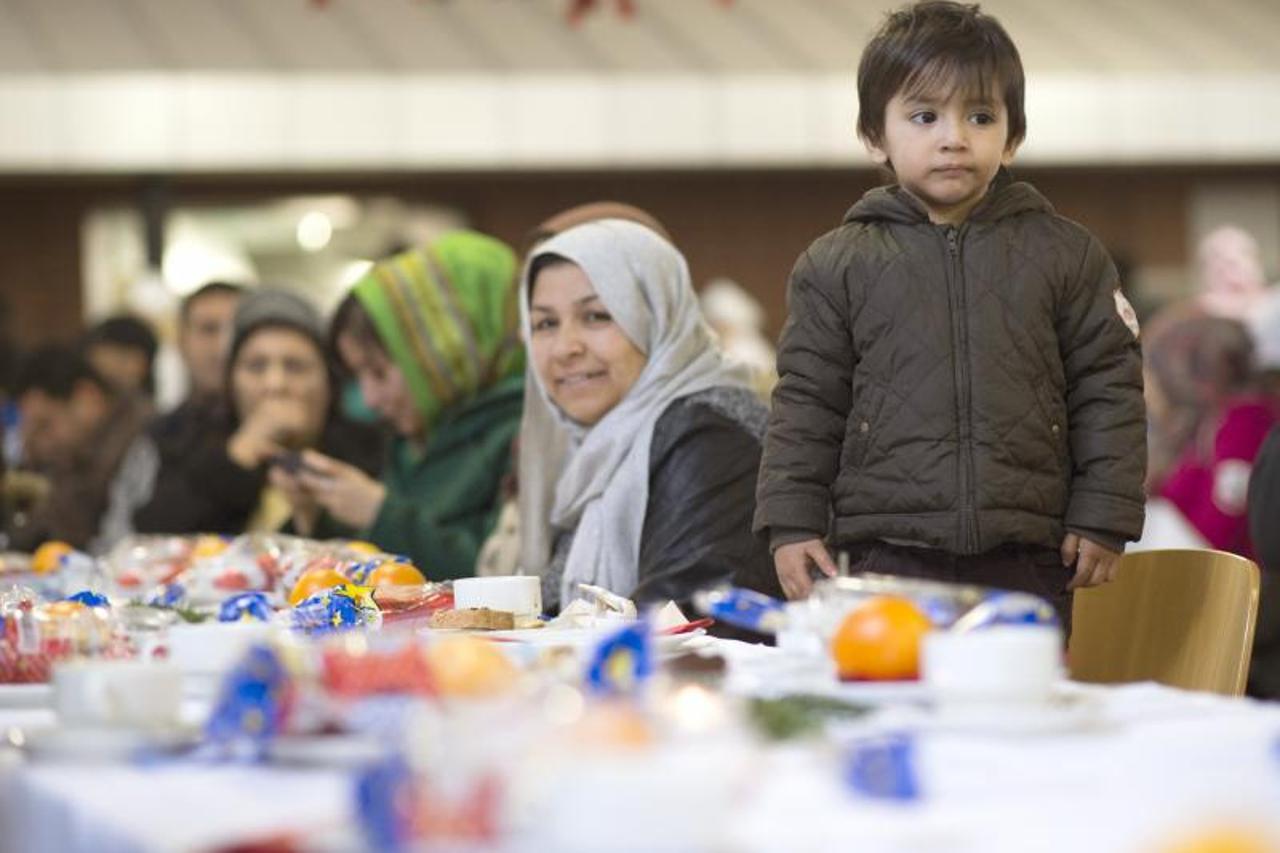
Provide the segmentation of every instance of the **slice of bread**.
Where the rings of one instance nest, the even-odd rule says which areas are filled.
[[[511,612],[494,610],[486,608],[469,608],[457,610],[443,610],[432,615],[428,623],[430,628],[445,629],[510,630],[514,628],[514,616]]]

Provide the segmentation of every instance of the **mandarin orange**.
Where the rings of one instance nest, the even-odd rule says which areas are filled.
[[[365,582],[366,586],[375,587],[404,585],[420,585],[426,583],[426,579],[421,571],[409,563],[387,561],[382,563],[371,571]]]
[[[320,591],[348,583],[348,579],[334,568],[330,567],[309,569],[301,574],[288,596],[289,605],[295,607],[301,602],[313,594]]]
[[[932,629],[932,623],[916,604],[906,598],[885,595],[868,598],[846,615],[831,640],[831,650],[840,678],[846,680],[903,680],[918,678],[920,650],[923,635]]]

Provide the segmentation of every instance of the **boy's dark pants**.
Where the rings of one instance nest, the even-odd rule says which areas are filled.
[[[1064,640],[1070,636],[1073,593],[1065,588],[1075,569],[1063,566],[1058,550],[1026,545],[1005,545],[979,555],[958,555],[935,549],[904,546],[875,542],[842,546],[849,553],[850,568],[854,574],[868,572],[983,586],[1031,593],[1047,600],[1056,609],[1062,627]]]

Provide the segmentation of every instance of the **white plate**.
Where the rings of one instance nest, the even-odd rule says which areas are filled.
[[[182,751],[192,747],[198,742],[199,731],[192,728],[176,728],[151,730],[110,727],[74,727],[61,726],[47,729],[26,731],[23,750],[32,760],[83,763],[126,762],[151,756]]]
[[[464,629],[422,629],[432,634],[457,633],[471,634],[500,642],[520,643],[540,648],[558,648],[563,647],[577,649],[589,647],[600,641],[606,635],[624,626],[626,622],[587,628],[544,628],[489,631]],[[679,651],[689,640],[707,635],[705,629],[700,628],[685,633],[672,635],[655,634],[653,638],[655,650],[661,655]]]
[[[1054,694],[1048,701],[1037,703],[962,704],[948,703],[919,707],[892,708],[885,711],[876,719],[879,723],[904,726],[922,731],[1016,737],[1061,734],[1095,729],[1102,724],[1102,707],[1098,697],[1084,694],[1063,692]]]
[[[0,708],[39,708],[52,706],[52,686],[47,683],[23,683],[21,684],[0,684]]]
[[[358,735],[337,734],[308,736],[300,735],[275,737],[268,745],[267,758],[275,763],[299,766],[324,767],[361,767],[378,761],[386,756],[386,749],[375,740]]]

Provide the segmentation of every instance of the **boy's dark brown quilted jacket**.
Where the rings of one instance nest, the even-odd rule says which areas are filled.
[[[871,191],[850,210],[842,226],[815,241],[796,263],[789,287],[789,315],[779,344],[779,375],[758,484],[755,530],[767,533],[809,531],[838,543],[888,540],[973,555],[1010,542],[1057,548],[1067,528],[1115,546],[1142,533],[1146,452],[1141,360],[1137,340],[1120,315],[1116,271],[1098,240],[1078,225],[1056,215],[1041,194],[1001,172],[982,202],[959,227],[934,225],[918,202],[894,186]]]

